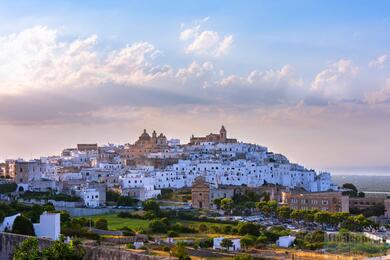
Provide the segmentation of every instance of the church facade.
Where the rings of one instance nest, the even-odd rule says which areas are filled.
[[[165,152],[169,150],[167,139],[165,135],[161,133],[158,136],[154,130],[151,137],[147,132],[145,128],[143,132],[140,136],[136,142],[132,145],[127,145],[123,151],[122,158],[129,159],[139,158],[144,156],[150,153],[154,153]]]
[[[220,130],[219,134],[210,133],[210,134],[203,137],[196,137],[193,135],[191,136],[189,145],[198,145],[203,142],[207,142],[224,143],[237,143],[237,139],[227,138],[227,132],[224,126],[222,126]]]

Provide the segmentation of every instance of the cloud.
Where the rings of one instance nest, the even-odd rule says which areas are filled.
[[[167,107],[193,107],[205,109],[214,106],[236,110],[245,109],[249,111],[269,106],[292,106],[303,104],[315,107],[322,107],[339,102],[350,102],[356,98],[356,103],[377,104],[387,102],[389,94],[388,87],[370,92],[356,84],[355,78],[360,81],[359,69],[351,60],[341,59],[322,70],[311,80],[303,80],[302,76],[297,74],[292,65],[284,65],[277,68],[260,70],[255,69],[242,74],[228,73],[207,59],[200,61],[195,59],[185,66],[176,67],[159,62],[161,51],[150,42],[135,42],[119,48],[108,50],[99,46],[99,39],[97,35],[74,39],[63,39],[57,30],[38,25],[18,33],[0,37],[0,121],[1,125],[46,124],[61,124],[91,122],[104,122],[123,118],[120,111],[145,108],[163,109]],[[201,27],[209,18],[197,22],[196,27],[184,28],[180,38],[194,42],[196,38],[206,31],[215,36],[215,32],[202,30]],[[229,36],[226,41],[217,34],[219,40],[205,49],[212,50],[214,56],[218,49],[222,54],[229,47]],[[24,104],[19,107],[12,104]],[[215,48],[217,42],[219,47]]]
[[[234,40],[233,35],[221,36],[218,32],[210,30],[202,30],[202,25],[210,19],[208,17],[199,21],[195,22],[195,24],[187,28],[183,27],[179,38],[187,43],[187,46],[185,48],[185,52],[191,54],[196,54],[200,55],[218,57],[227,54],[232,45]]]
[[[157,65],[153,63],[160,51],[151,44],[146,42],[137,42],[120,49],[106,53],[98,52],[95,47],[99,38],[95,35],[82,39],[78,39],[71,41],[61,41],[57,31],[43,26],[38,26],[0,38],[0,77],[2,81],[0,87],[0,93],[19,93],[26,89],[52,88],[69,86],[74,87],[83,87],[96,86],[109,83],[120,84],[133,84],[142,85],[165,76],[171,72],[171,68],[167,65]]]
[[[384,87],[378,90],[366,93],[364,96],[364,101],[368,103],[369,104],[373,104],[390,103],[390,78],[388,79],[387,79]]]
[[[18,95],[0,95],[0,125],[50,125],[73,124],[102,123],[112,121],[119,121],[123,119],[123,115],[108,114],[108,111],[117,112],[124,109],[128,110],[140,108],[158,108],[162,109],[166,107],[185,105],[206,105],[210,103],[206,98],[202,98],[149,87],[137,86],[128,87],[121,85],[105,85],[93,88],[60,88],[49,90],[30,90]]]
[[[214,69],[214,65],[210,62],[199,63],[194,61],[187,67],[178,69],[177,74],[176,72],[175,78],[182,84],[189,86],[200,86],[203,88],[210,86],[213,80],[216,75],[216,73]]]
[[[369,62],[368,65],[371,68],[383,68],[386,62],[388,61],[389,57],[387,54],[382,54],[384,55],[379,56],[375,59]]]
[[[359,72],[359,68],[353,64],[352,60],[345,59],[341,59],[336,62],[332,64],[325,69],[319,72],[315,77],[311,85],[311,89],[314,94],[322,95],[327,98],[334,99],[340,99],[347,98],[352,93],[350,88],[352,80]]]

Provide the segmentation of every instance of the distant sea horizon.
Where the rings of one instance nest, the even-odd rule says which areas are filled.
[[[377,192],[381,193],[384,192],[390,194],[390,173],[379,172],[365,173],[360,172],[358,173],[343,173],[337,172],[339,173],[332,173],[332,179],[335,184],[341,186],[345,183],[352,183],[357,187],[359,191],[368,192],[373,192],[373,193]]]

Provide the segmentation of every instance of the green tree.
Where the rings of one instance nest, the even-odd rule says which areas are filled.
[[[149,220],[155,219],[157,217],[154,211],[148,210],[150,211],[146,211],[144,214],[144,218],[148,219]]]
[[[7,183],[3,184],[0,184],[0,193],[4,194],[5,193],[10,193],[16,191],[17,187],[17,184],[15,183]]]
[[[247,249],[255,244],[256,237],[248,235],[246,235],[242,237],[240,241],[240,244],[242,248]]]
[[[44,249],[43,250],[42,255],[43,253],[43,259],[48,259],[74,260],[82,260],[85,253],[78,242],[72,242],[68,245],[61,241],[55,241],[52,245]]]
[[[297,221],[302,220],[304,220],[305,213],[304,210],[299,210],[295,209],[291,211],[290,216],[293,219]]]
[[[332,214],[328,212],[324,211],[320,211],[320,212],[315,213],[314,217],[316,222],[322,225],[323,227],[326,224],[332,224]]]
[[[42,250],[39,249],[38,242],[37,238],[29,238],[22,242],[14,251],[13,260],[39,260],[43,259],[48,260],[55,260],[59,259],[64,260],[82,260],[85,252],[81,247],[79,242],[75,241],[75,242],[71,241],[69,245],[61,241],[56,241],[51,245]]]
[[[231,234],[233,231],[233,227],[230,225],[226,225],[222,227],[222,233],[227,234]]]
[[[166,233],[167,231],[167,226],[163,221],[155,219],[156,220],[152,220],[149,224],[149,228],[155,233]]]
[[[261,235],[257,238],[256,243],[258,245],[265,245],[268,239],[267,240],[267,236],[266,236],[262,234],[263,235]]]
[[[51,203],[47,203],[43,205],[43,210],[48,212],[52,212],[55,211],[55,208],[53,204]]]
[[[277,209],[277,214],[279,218],[283,220],[287,220],[289,219],[291,215],[291,211],[289,207],[285,206],[283,206]]]
[[[242,222],[238,224],[238,231],[240,235],[247,235],[258,236],[259,234],[259,226],[253,223],[249,222]]]
[[[358,215],[356,216],[349,216],[341,225],[341,227],[351,231],[355,231],[359,232],[363,231],[364,228],[368,227],[373,224],[366,218],[362,215]]]
[[[357,197],[358,193],[358,190],[354,184],[350,183],[344,183],[342,186],[342,188],[351,190],[349,191],[344,192],[345,195],[349,195],[351,197]]]
[[[277,201],[273,200],[271,201],[265,201],[257,202],[256,204],[256,208],[260,210],[264,215],[269,216],[270,216],[276,213],[277,207]]]
[[[221,241],[221,247],[225,248],[227,250],[231,247],[233,246],[233,242],[229,239],[225,238]]]
[[[172,250],[172,254],[177,257],[181,260],[188,260],[191,258],[188,255],[188,253],[185,244],[182,242],[177,242],[175,246]]]
[[[314,222],[315,218],[315,214],[319,211],[317,210],[304,210],[303,212],[304,214],[303,219],[304,217],[304,221],[309,222]]]
[[[39,222],[40,218],[40,216],[44,211],[43,207],[37,204],[34,204],[31,209],[26,215],[31,219],[31,222],[35,223]]]
[[[222,209],[227,212],[230,213],[232,211],[234,204],[233,200],[230,198],[225,198],[221,200],[221,209]]]
[[[95,228],[104,230],[108,230],[108,224],[107,220],[103,218],[100,218],[96,220],[95,224]]]
[[[107,190],[106,191],[106,201],[109,202],[118,202],[118,201],[120,197],[121,196],[119,192],[109,189]]]
[[[143,204],[143,210],[146,211],[153,211],[156,215],[157,217],[160,213],[160,208],[158,203],[156,203],[158,202],[152,199],[148,199],[150,200],[146,200]]]
[[[65,223],[69,222],[71,218],[70,219],[70,215],[67,211],[63,210],[61,211],[60,212],[60,219],[61,223]]]
[[[218,198],[214,199],[213,203],[216,205],[217,209],[221,209],[221,204],[222,198]]]
[[[13,260],[38,260],[42,259],[42,254],[39,250],[38,243],[38,239],[36,238],[30,238],[25,240],[24,240],[20,245],[16,247],[13,257]]]
[[[35,233],[32,222],[27,218],[25,216],[21,215],[21,216],[16,217],[12,227],[12,232],[18,234],[26,235],[35,236]]]
[[[199,232],[203,233],[207,231],[208,229],[207,225],[203,223],[201,224],[200,224],[198,228]]]
[[[129,196],[120,196],[117,201],[117,205],[120,206],[132,206],[136,205],[136,204],[138,200],[133,198]]]
[[[0,210],[0,223],[2,223],[5,217],[5,213],[4,212]]]

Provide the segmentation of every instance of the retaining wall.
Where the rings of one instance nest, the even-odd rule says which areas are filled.
[[[163,257],[151,256],[140,254],[135,253],[127,250],[101,246],[90,246],[82,245],[86,253],[84,259],[87,260],[126,260],[130,259],[133,260],[167,260],[170,258]],[[16,247],[25,240],[29,238],[29,236],[20,235],[9,233],[0,232],[0,259],[3,260],[12,259],[12,255]],[[38,238],[39,246],[40,248],[44,248],[51,245],[53,241],[46,239]]]

